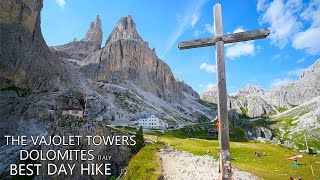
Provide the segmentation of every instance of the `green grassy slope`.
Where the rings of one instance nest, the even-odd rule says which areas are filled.
[[[281,146],[267,143],[245,142],[231,142],[231,152],[232,162],[234,166],[244,171],[249,172],[265,179],[289,179],[289,177],[298,177],[300,176],[304,179],[312,179],[312,176],[310,166],[310,160],[312,163],[316,179],[317,178],[320,178],[320,155],[311,155],[303,154],[304,157],[297,162],[304,164],[301,168],[295,167],[291,167],[288,165],[294,163],[293,161],[287,160],[287,158],[300,153]],[[196,139],[184,139],[169,137],[163,136],[165,137],[159,137],[159,141],[163,142],[173,147],[182,151],[187,151],[193,154],[198,155],[210,155],[218,159],[219,147],[218,141],[214,140]],[[258,157],[253,155],[254,151],[263,153],[265,152],[268,156]]]
[[[138,154],[137,154],[131,159],[127,168],[127,173],[125,179],[126,180],[155,180],[160,176],[161,172],[161,167],[160,160],[157,154],[159,150],[165,144],[161,143],[156,143],[154,144],[149,144],[141,149]]]

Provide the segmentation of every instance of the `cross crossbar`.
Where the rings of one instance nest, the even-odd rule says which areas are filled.
[[[210,46],[214,46],[218,41],[223,41],[225,45],[226,44],[238,42],[246,41],[265,38],[270,34],[270,30],[269,30],[265,28],[262,29],[249,31],[236,33],[228,34],[220,36],[216,36],[211,38],[204,38],[193,40],[187,41],[183,41],[179,43],[178,48],[181,50],[194,48]]]

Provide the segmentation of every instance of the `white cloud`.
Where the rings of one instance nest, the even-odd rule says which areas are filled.
[[[214,33],[214,29],[213,25],[207,24],[205,25],[205,29],[208,33],[213,34]]]
[[[191,18],[191,23],[192,29],[194,27],[197,22],[199,18],[197,14],[193,14]]]
[[[235,43],[226,47],[226,57],[233,59],[237,57],[248,55],[254,55],[255,47],[253,41],[248,41],[246,42],[241,42]],[[245,30],[241,28],[237,28],[233,33],[244,32]]]
[[[250,42],[239,42],[234,45],[227,47],[226,53],[226,57],[231,58],[229,59],[234,59],[234,58],[246,55],[254,55],[254,51],[255,49],[254,45],[252,41],[248,41]]]
[[[281,60],[282,56],[281,58],[281,54],[276,54],[274,55],[273,55],[272,59],[273,61],[277,60]]]
[[[194,38],[195,37],[199,37],[199,35],[203,33],[203,32],[199,30],[195,30],[193,33]]]
[[[306,3],[301,0],[290,0],[286,1],[282,0],[275,0],[269,3],[266,2],[266,0],[258,0],[257,7],[257,11],[265,11],[260,20],[260,24],[270,24],[270,29],[271,33],[269,37],[271,39],[271,43],[279,47],[280,48],[284,48],[287,43],[291,40],[293,48],[298,49],[305,50],[308,54],[313,55],[320,53],[320,41],[317,39],[320,39],[320,0],[312,0]]]
[[[233,33],[235,33],[244,32],[245,30],[244,29],[239,27],[240,28],[235,29]]]
[[[200,15],[200,11],[207,0],[199,0],[197,1],[193,1],[195,2],[191,4],[190,3],[188,8],[186,8],[186,10],[182,16],[178,16],[178,23],[177,27],[174,28],[175,30],[170,37],[167,43],[163,52],[163,53],[159,56],[163,58],[168,52],[176,43],[179,38],[187,29],[189,27],[193,28],[195,24],[196,24],[198,20]]]
[[[300,68],[302,69],[295,69],[288,72],[287,74],[290,76],[300,77],[302,74],[304,70],[305,69]]]
[[[270,83],[270,87],[274,88],[284,86],[288,84],[293,80],[291,79],[285,78],[283,79],[280,78],[272,80],[271,85]]]
[[[297,65],[298,64],[305,61],[307,59],[304,58],[302,58],[296,61]]]
[[[293,47],[297,49],[305,49],[308,54],[314,55],[320,53],[320,40],[319,42],[320,36],[320,1],[318,0],[314,0],[309,3],[309,4],[307,8],[302,12],[300,16],[306,21],[310,21],[310,27],[309,27],[304,31],[302,31],[296,34],[293,38]]]
[[[213,26],[209,24],[205,24],[204,27],[204,29],[200,30],[198,30],[198,29],[193,32],[193,36],[195,37],[199,37],[201,34],[205,33],[214,34],[214,28]]]
[[[269,36],[270,40],[271,38],[271,43],[279,47],[280,48],[284,48],[290,39],[295,33],[299,32],[302,26],[302,23],[298,21],[297,13],[299,12],[302,6],[302,4],[301,0],[292,0],[288,1],[285,3],[281,0],[275,0],[269,4],[265,4],[266,10],[262,17],[260,21],[260,25],[265,23],[270,24],[270,28],[269,28],[271,32]],[[262,2],[260,1],[259,0],[258,4],[260,3]]]
[[[267,4],[266,0],[258,0],[257,7],[257,11],[261,11],[266,9],[267,8]]]
[[[305,31],[297,33],[294,37],[293,42],[293,47],[297,49],[305,49],[308,54],[313,55],[320,53],[320,26],[318,27],[311,27],[309,28]]]
[[[56,2],[60,7],[64,8],[65,3],[66,5],[65,0],[56,0]]]
[[[300,16],[305,20],[310,21],[312,22],[311,26],[315,27],[320,25],[320,10],[319,12],[320,5],[320,1],[316,0],[312,0],[309,4],[307,8],[302,12]]]
[[[205,64],[207,63],[203,63],[200,65],[200,69],[202,69],[206,71],[206,72],[213,73],[217,70],[216,69],[215,65]]]
[[[206,89],[210,89],[217,88],[216,84],[212,83],[208,83],[206,87]]]

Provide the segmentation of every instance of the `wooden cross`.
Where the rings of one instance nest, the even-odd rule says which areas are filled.
[[[220,174],[219,179],[226,179],[230,180],[232,179],[230,151],[229,138],[228,110],[227,103],[226,77],[225,72],[224,48],[224,44],[259,39],[266,38],[271,32],[267,29],[263,29],[251,31],[235,33],[223,35],[222,15],[221,8],[221,4],[216,4],[214,7],[214,26],[215,36],[210,38],[205,38],[188,41],[184,41],[178,44],[178,48],[182,50],[185,49],[196,48],[208,46],[216,46],[216,63],[217,71],[218,93],[218,119],[220,122],[219,138],[220,150]]]

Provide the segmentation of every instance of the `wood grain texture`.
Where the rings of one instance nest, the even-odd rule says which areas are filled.
[[[227,102],[226,78],[225,68],[224,51],[224,43],[221,38],[216,43],[216,53],[215,51],[216,59],[217,74],[218,92],[218,118],[220,121],[219,142],[220,146],[220,165],[221,179],[226,179],[231,180],[232,178],[231,172],[229,173],[228,169],[231,169],[230,156],[229,133],[228,111]],[[214,7],[214,31],[217,36],[223,36],[223,26],[222,19],[221,4],[216,4]],[[229,166],[224,164],[229,160]],[[223,152],[227,152],[228,155],[223,154]]]
[[[262,29],[249,31],[236,33],[228,34],[220,36],[216,36],[211,38],[204,38],[193,40],[187,41],[183,41],[179,43],[178,48],[182,50],[187,49],[203,47],[209,46],[213,46],[217,43],[216,42],[221,40],[226,44],[238,42],[253,40],[265,38],[270,34],[270,30],[268,29],[264,28]]]

